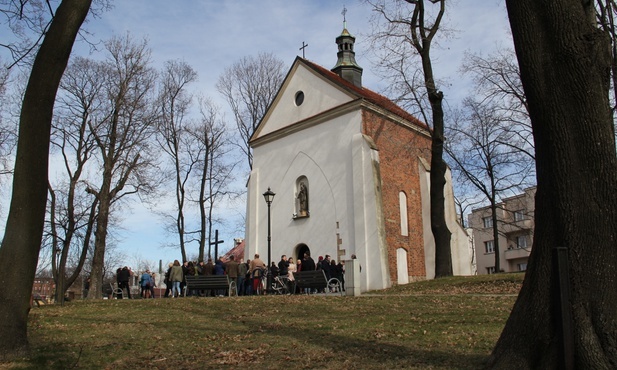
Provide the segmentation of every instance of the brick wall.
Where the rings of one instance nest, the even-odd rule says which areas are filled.
[[[372,111],[363,110],[363,133],[371,137],[378,147],[382,180],[382,195],[388,252],[388,264],[392,282],[397,283],[397,248],[403,248],[407,251],[408,263],[408,275],[411,281],[426,278],[425,264],[421,193],[420,195],[419,157],[424,157],[430,164],[430,138],[391,120]],[[408,236],[401,236],[399,195],[401,191],[405,193],[407,198],[408,228]]]

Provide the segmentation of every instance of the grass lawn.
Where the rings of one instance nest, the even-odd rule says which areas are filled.
[[[29,335],[32,350],[29,357],[0,363],[0,368],[33,369],[276,369],[292,368],[297,369],[480,369],[496,342],[515,300],[523,278],[523,274],[501,274],[488,276],[456,277],[415,283],[369,293],[359,297],[283,296],[75,301],[59,306],[34,307],[30,312]]]

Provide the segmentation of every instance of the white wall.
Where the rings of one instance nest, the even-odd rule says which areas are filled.
[[[267,207],[261,194],[269,188],[276,193],[271,209],[272,239],[272,261],[279,261],[281,254],[292,255],[297,244],[304,243],[309,247],[313,258],[327,254],[337,259],[337,232],[342,240],[340,248],[346,250],[341,259],[350,259],[354,253],[362,266],[361,279],[362,291],[390,287],[385,240],[377,175],[378,153],[361,133],[361,114],[359,109],[341,115],[318,125],[308,126],[304,129],[254,147],[253,168],[249,183],[248,196],[245,258],[252,258],[257,251],[267,263]],[[310,217],[294,219],[296,180],[300,175],[308,178]]]

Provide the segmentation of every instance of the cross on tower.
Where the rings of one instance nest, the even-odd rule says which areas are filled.
[[[345,6],[344,7],[341,13],[343,15],[344,19],[344,28],[346,28],[346,16],[347,10]]]
[[[305,57],[305,48],[309,46],[308,44],[305,44],[304,40],[302,43],[302,47],[298,49],[301,50],[302,50],[303,56],[304,59]]]

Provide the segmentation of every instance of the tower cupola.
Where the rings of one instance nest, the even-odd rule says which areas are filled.
[[[354,84],[355,86],[362,87],[362,73],[363,69],[356,63],[354,50],[355,38],[347,30],[345,17],[344,19],[344,27],[342,32],[336,39],[336,43],[338,46],[338,51],[337,55],[338,59],[336,65],[330,70],[344,79]],[[345,16],[346,10],[344,8],[343,15]]]

